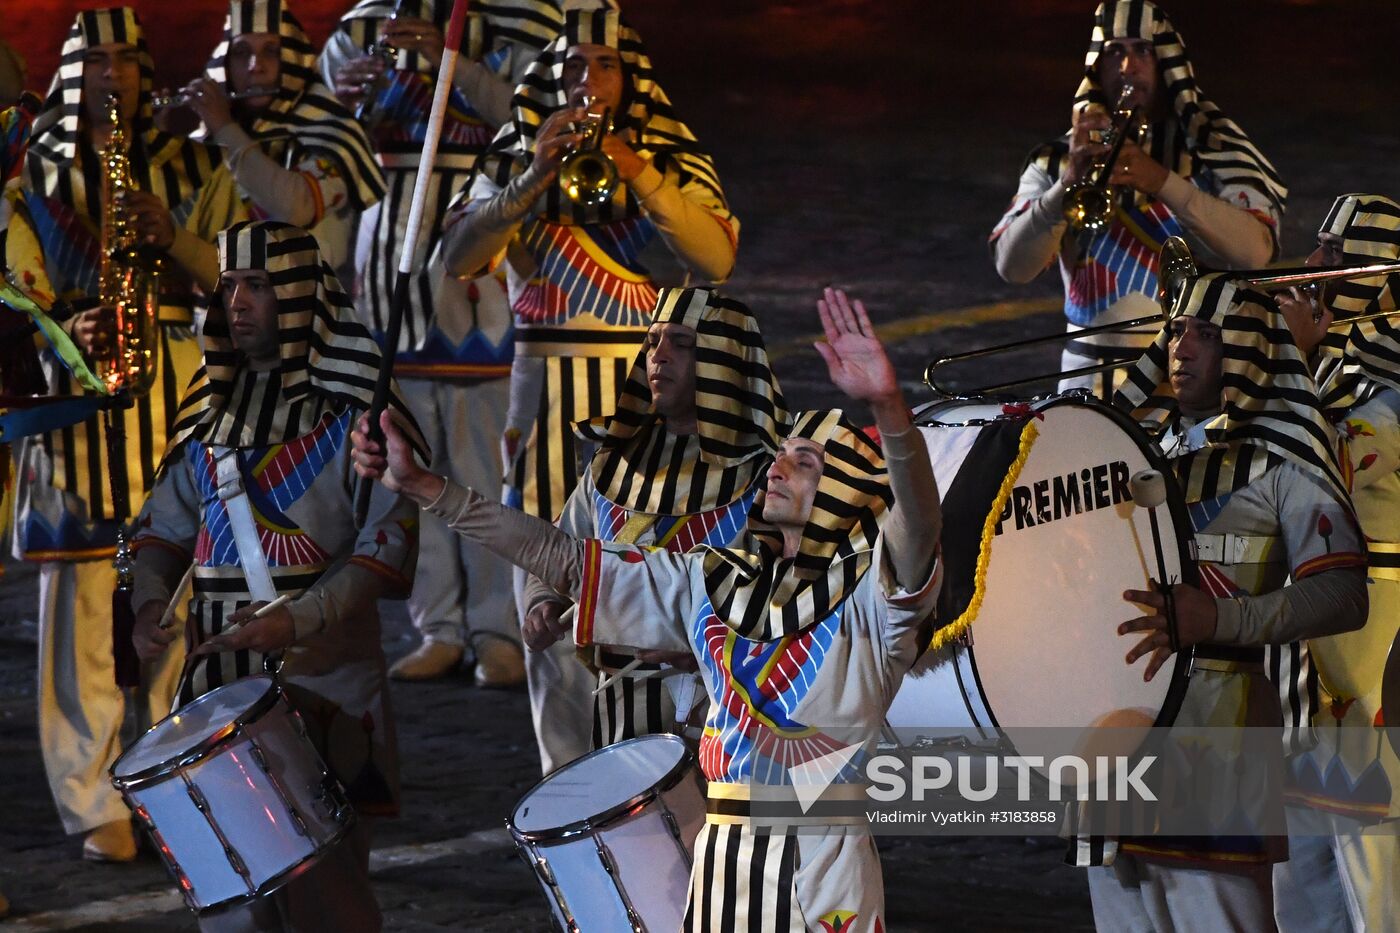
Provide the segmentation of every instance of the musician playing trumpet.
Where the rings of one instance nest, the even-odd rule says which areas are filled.
[[[16,529],[18,556],[39,563],[39,728],[45,767],[65,831],[87,834],[82,853],[88,859],[126,861],[136,856],[128,812],[105,774],[118,754],[127,696],[115,685],[111,618],[116,534],[149,489],[175,415],[175,402],[198,366],[199,352],[191,327],[193,298],[189,280],[173,271],[159,276],[159,295],[138,287],[122,301],[132,320],[156,318],[153,347],[123,356],[135,370],[116,372],[118,334],[114,331],[111,284],[130,271],[133,282],[148,281],[149,269],[118,264],[120,275],[101,276],[120,240],[141,234],[127,227],[135,201],[154,203],[178,220],[181,237],[214,236],[189,210],[213,170],[215,155],[205,146],[162,133],[154,124],[150,101],[153,64],[134,10],[121,8],[81,12],[65,40],[61,65],[33,127],[23,187],[8,228],[5,259],[10,283],[28,292],[44,306],[60,298],[77,312],[63,323],[91,364],[110,368],[113,381],[152,382],[129,406],[75,425],[30,440],[19,452]],[[178,662],[176,658],[144,672],[142,688],[132,696],[141,719],[158,718],[167,711]],[[46,349],[43,360],[51,394],[68,396],[82,391],[55,352]],[[108,100],[114,96],[117,121],[109,120]],[[108,442],[115,426],[123,440]]]
[[[341,102],[318,80],[311,43],[290,8],[280,0],[234,1],[226,17],[223,36],[202,74],[171,100],[193,111],[203,123],[208,139],[218,145],[223,160],[205,195],[210,207],[222,208],[232,201],[238,218],[270,219],[299,225],[315,234],[327,260],[337,269],[348,262],[358,214],[380,201],[386,186],[368,137]],[[217,280],[217,254],[212,242],[174,242],[170,220],[151,217],[153,243],[167,249],[208,288]],[[149,205],[149,213],[159,215],[158,205]]]
[[[1218,268],[1262,267],[1278,253],[1277,228],[1287,192],[1273,167],[1238,126],[1201,95],[1182,40],[1163,11],[1149,1],[1107,0],[1098,7],[1082,80],[1075,98],[1072,131],[1033,150],[1023,168],[1017,194],[989,237],[997,274],[1010,283],[1027,284],[1052,265],[1058,265],[1065,289],[1064,310],[1069,330],[1156,315],[1158,253],[1169,235],[1183,235]],[[1069,341],[1061,360],[1065,371],[1114,360],[1132,360],[1151,338],[1154,327],[1140,333],[1098,335]],[[1078,231],[1066,219],[1066,210],[1095,180],[1107,187],[1108,209],[1103,229]],[[1107,399],[1112,380],[1088,375],[1061,382],[1061,389],[1088,386]],[[1111,150],[1113,133],[1127,134],[1113,166],[1100,166]]]
[[[450,273],[471,274],[503,253],[516,336],[509,413],[504,431],[508,502],[548,521],[558,517],[579,478],[579,455],[573,424],[610,415],[649,325],[658,294],[656,281],[688,275],[692,284],[721,282],[731,274],[737,249],[738,221],[729,210],[713,163],[657,85],[641,39],[614,10],[568,11],[564,30],[531,67],[514,100],[514,120],[501,131],[481,160],[469,190],[460,191],[443,237],[442,256]],[[567,153],[582,143],[590,109],[600,121],[606,112],[612,126],[586,158],[611,160],[617,184],[597,186],[588,199],[571,200],[558,176]],[[591,727],[587,719],[570,724],[541,722],[540,711],[556,680],[538,666],[546,656],[532,654],[526,665],[545,766],[566,762]],[[685,270],[671,268],[654,278],[642,262],[648,245],[647,263],[669,251]],[[586,696],[572,708],[588,709]]]

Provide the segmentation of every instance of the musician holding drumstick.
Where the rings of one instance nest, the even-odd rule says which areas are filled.
[[[1159,441],[1185,494],[1202,584],[1172,586],[1175,620],[1167,619],[1161,593],[1129,590],[1123,598],[1150,611],[1119,625],[1128,664],[1145,662],[1144,677],[1156,676],[1171,654],[1173,623],[1180,648],[1194,647],[1193,670],[1175,726],[1278,726],[1279,704],[1264,672],[1264,647],[1357,629],[1366,618],[1365,550],[1342,477],[1331,454],[1332,431],[1322,414],[1300,353],[1265,295],[1249,290],[1247,283],[1216,273],[1188,281],[1171,318],[1114,398],[1139,421],[1161,428]],[[1214,796],[1198,810],[1219,815],[1218,832],[1189,837],[1137,837],[1106,844],[1081,839],[1075,855],[1090,868],[1091,895],[1098,929],[1272,929],[1272,865],[1287,854],[1284,837],[1238,836],[1238,825],[1281,825],[1280,787],[1271,785],[1276,766],[1244,758],[1245,749],[1219,742],[1190,777]]]
[[[1169,235],[1184,235],[1217,266],[1231,268],[1262,267],[1277,254],[1277,227],[1287,193],[1276,172],[1241,129],[1202,96],[1182,40],[1163,11],[1149,0],[1105,0],[1096,11],[1084,75],[1075,98],[1072,131],[1033,150],[1025,163],[1015,198],[989,237],[997,272],[1007,282],[1027,284],[1052,265],[1058,266],[1065,288],[1065,313],[1069,330],[1156,315],[1158,252]],[[1141,332],[1097,335],[1071,340],[1061,359],[1065,371],[1113,360],[1132,360],[1152,336],[1151,327]],[[1079,231],[1066,220],[1066,206],[1085,196],[1085,187],[1102,176],[1104,183],[1088,197],[1104,197],[1103,229]],[[1106,400],[1111,394],[1111,378],[1087,375],[1061,381],[1060,388],[1089,387]],[[1115,165],[1098,168],[1110,153],[1109,134],[1127,134]]]
[[[411,588],[417,556],[417,512],[388,490],[376,489],[364,529],[355,530],[349,439],[352,418],[369,407],[381,355],[318,251],[315,239],[299,228],[267,221],[238,224],[220,235],[221,279],[205,330],[205,365],[181,407],[175,435],[137,526],[135,595],[137,650],[146,658],[160,657],[176,634],[159,626],[186,566],[195,562],[188,637],[195,655],[181,694],[184,701],[261,669],[266,656],[281,656],[280,676],[325,760],[361,814],[394,814],[398,804],[397,755],[375,599],[405,597]],[[369,835],[361,828],[317,868],[239,916],[253,927],[202,918],[204,929],[376,930],[379,918],[368,880]],[[397,392],[390,401],[420,452],[427,452]]]
[[[1400,628],[1400,317],[1385,317],[1332,330],[1334,319],[1396,311],[1400,290],[1400,274],[1328,284],[1312,298],[1296,293],[1276,298],[1299,347],[1311,356],[1325,412],[1337,428],[1336,452],[1368,544],[1370,615],[1363,630],[1295,645],[1281,652],[1284,671],[1303,671],[1278,679],[1286,709],[1300,707],[1299,725],[1312,726],[1313,747],[1289,748],[1292,786],[1289,792],[1290,859],[1275,866],[1276,919],[1281,933],[1327,929],[1400,930],[1394,880],[1400,876],[1400,839],[1391,827],[1364,833],[1365,828],[1400,816],[1400,760],[1390,742],[1380,741],[1377,726],[1400,727],[1400,710],[1382,709],[1382,671]],[[1322,225],[1308,264],[1319,268],[1400,260],[1400,202],[1376,194],[1348,194],[1337,198]],[[1313,695],[1321,701],[1315,709],[1307,705]]]
[[[555,625],[554,638],[570,635],[575,644],[690,651],[703,673],[711,705],[699,759],[709,783],[710,813],[696,844],[686,930],[707,933],[741,930],[845,928],[855,915],[860,931],[883,928],[884,896],[879,862],[865,822],[841,826],[817,818],[803,832],[792,825],[760,827],[761,810],[748,793],[753,785],[791,794],[786,767],[764,778],[772,762],[790,767],[828,756],[836,743],[867,742],[879,734],[888,705],[918,654],[920,629],[932,612],[943,574],[936,550],[943,517],[927,446],[912,422],[894,371],[862,305],[830,289],[818,304],[826,341],[818,344],[832,381],[851,399],[869,404],[882,440],[878,447],[839,410],[800,412],[780,446],[746,522],[757,549],[703,548],[684,553],[570,536],[541,519],[501,506],[489,495],[458,486],[419,467],[389,417],[384,419],[388,456],[360,430],[355,436],[357,472],[377,478],[445,518],[453,529],[499,551],[580,604],[572,625]],[[850,727],[839,738],[822,732],[828,722]]]

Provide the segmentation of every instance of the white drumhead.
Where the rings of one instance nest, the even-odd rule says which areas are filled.
[[[1143,613],[1121,598],[1125,589],[1147,589],[1157,570],[1148,512],[1132,503],[1128,477],[1153,466],[1136,438],[1109,414],[1092,405],[1063,403],[1039,409],[1044,419],[1034,421],[1038,434],[1015,484],[1008,515],[993,538],[982,603],[971,628],[971,658],[988,708],[1000,728],[1035,727],[1151,726],[1166,703],[1173,682],[1171,662],[1148,684],[1142,680],[1145,658],[1130,666],[1123,659],[1140,636],[1118,636],[1116,626]],[[960,463],[949,463],[968,451],[977,428],[922,428],[946,498]],[[1168,507],[1157,508],[1168,576],[1182,580],[1181,552],[1175,522]],[[898,727],[918,729],[920,677],[905,680],[916,701],[901,697]],[[962,721],[930,707],[926,724]],[[940,421],[964,420],[955,409],[938,411]],[[946,702],[929,696],[929,707]]]
[[[274,688],[271,676],[259,675],[240,679],[202,695],[164,719],[149,730],[123,754],[113,767],[114,777],[128,777],[183,756],[204,741],[228,726],[266,696]]]
[[[669,735],[648,735],[599,749],[552,773],[528,792],[518,803],[511,817],[511,826],[519,832],[528,834],[545,833],[611,812],[651,790],[676,769],[688,752],[680,737]]]

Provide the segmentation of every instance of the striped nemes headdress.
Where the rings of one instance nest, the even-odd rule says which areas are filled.
[[[1139,39],[1151,41],[1158,63],[1161,87],[1169,96],[1184,136],[1186,149],[1191,159],[1203,162],[1222,184],[1242,183],[1251,185],[1267,195],[1281,214],[1288,191],[1272,165],[1237,124],[1201,93],[1183,42],[1165,13],[1149,0],[1112,0],[1100,4],[1094,15],[1094,28],[1085,61],[1085,74],[1075,97],[1075,110],[1091,106],[1110,108],[1116,102],[1106,100],[1098,75],[1098,56],[1107,42],[1114,39]]]
[[[1354,324],[1348,329],[1330,334],[1323,348],[1327,378],[1322,387],[1325,407],[1349,407],[1383,386],[1400,391],[1400,319],[1389,317]],[[1369,264],[1400,261],[1400,203],[1384,196],[1367,194],[1347,194],[1337,198],[1318,232],[1341,237],[1344,263]],[[1396,310],[1400,291],[1400,272],[1385,275],[1337,281],[1328,288],[1329,305],[1342,316],[1358,316]]]
[[[306,436],[327,413],[370,408],[381,360],[381,350],[357,316],[331,268],[321,259],[316,239],[297,226],[273,221],[241,222],[219,233],[220,271],[259,269],[268,271],[279,306],[280,368],[259,374],[246,368],[231,339],[218,294],[214,296],[204,334],[205,360],[180,407],[165,458],[167,462],[187,439],[228,447],[262,447]],[[406,420],[405,434],[415,449],[427,459],[427,446],[409,410],[395,386],[389,406]]]
[[[131,134],[130,162],[134,181],[141,188],[156,194],[172,209],[186,201],[212,173],[219,160],[216,148],[164,133],[154,126],[151,99],[154,66],[136,12],[130,7],[84,11],[79,13],[63,45],[59,67],[51,84],[42,110],[35,121],[29,150],[27,176],[29,187],[47,197],[55,197],[91,218],[101,218],[101,174],[95,158],[84,158],[78,145],[83,111],[83,77],[85,52],[93,46],[115,43],[129,44],[138,50],[140,75],[139,104]]]
[[[503,126],[476,167],[503,188],[530,164],[536,144],[536,135],[543,121],[568,102],[562,74],[569,48],[586,43],[617,49],[624,72],[624,89],[620,112],[613,115],[614,132],[631,138],[633,148],[664,172],[669,166],[680,170],[682,186],[693,179],[711,190],[721,204],[725,199],[712,157],[702,152],[693,133],[676,115],[670,101],[654,79],[650,59],[637,33],[613,10],[569,10],[562,34],[556,37],[529,68],[512,101],[513,121]],[[571,204],[557,184],[547,192],[541,216],[551,223],[578,224],[614,221],[639,214],[640,207],[625,185],[620,184],[612,202],[588,208]],[[726,212],[724,219],[732,224],[734,219]]]
[[[272,104],[255,118],[250,135],[278,147],[277,140],[293,140],[297,146],[333,161],[346,181],[352,206],[361,211],[379,201],[385,190],[384,179],[365,131],[344,106],[320,80],[315,68],[315,54],[302,26],[282,0],[233,0],[224,24],[224,33],[204,71],[207,77],[233,92],[226,71],[226,57],[235,38],[248,33],[276,34],[280,39],[280,90]]]
[[[1344,502],[1349,501],[1331,450],[1332,431],[1321,410],[1309,366],[1269,297],[1226,273],[1210,273],[1190,281],[1179,298],[1171,317],[1192,316],[1221,328],[1222,351],[1222,411],[1204,426],[1209,445],[1173,460],[1187,502],[1208,501],[1248,485],[1277,464],[1290,461]],[[1169,381],[1169,346],[1172,328],[1169,320],[1116,395],[1113,403],[1146,425],[1165,428],[1179,417],[1179,409]]]
[[[607,420],[606,433],[590,467],[595,485],[604,497],[627,510],[662,515],[691,514],[724,506],[742,497],[763,472],[787,429],[787,406],[771,369],[756,318],[746,306],[706,288],[670,288],[660,291],[652,323],[681,325],[696,331],[695,359],[697,435],[677,436],[666,430],[664,419],[654,410],[646,373],[647,348],[640,351],[619,396],[615,413]]]
[[[715,616],[742,637],[766,642],[801,632],[838,609],[870,567],[881,520],[892,501],[883,454],[877,445],[839,409],[799,412],[787,438],[804,437],[824,446],[824,468],[796,558],[782,558],[782,532],[762,518],[766,494],[760,489],[749,512],[747,530],[760,544],[759,554],[728,548],[705,547],[705,585]]]
[[[483,54],[508,45],[513,45],[536,51],[543,49],[562,29],[564,17],[556,0],[473,0],[469,7],[460,52],[468,61],[478,60]],[[397,16],[425,19],[445,28],[453,5],[452,0],[361,0],[342,16],[337,28],[351,38],[355,46],[363,50],[377,40],[380,22]],[[417,52],[400,50],[395,65],[397,69],[436,75],[438,70]]]

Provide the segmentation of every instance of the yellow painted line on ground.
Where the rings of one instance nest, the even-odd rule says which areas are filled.
[[[947,329],[1014,320],[1034,315],[1056,312],[1063,308],[1063,299],[1038,298],[1007,301],[927,313],[880,324],[875,327],[876,334],[885,343],[892,344],[909,338]],[[813,344],[824,336],[820,333],[814,333],[776,344],[769,351],[770,359],[779,359],[804,351],[810,351]]]

